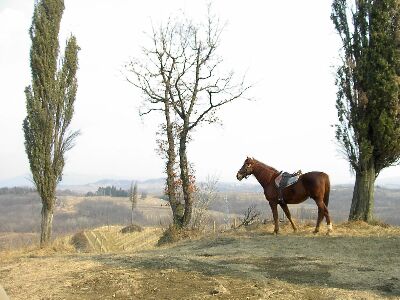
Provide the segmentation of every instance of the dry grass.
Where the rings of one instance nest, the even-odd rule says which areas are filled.
[[[326,236],[323,229],[319,235],[312,234],[314,227],[311,223],[300,225],[299,232],[293,233],[289,225],[282,226],[280,235],[274,237],[272,224],[254,226],[183,240],[163,247],[149,246],[146,251],[135,249],[105,253],[77,253],[69,243],[70,238],[66,237],[55,241],[51,246],[44,249],[32,248],[0,253],[0,282],[12,299],[100,299],[185,299],[207,299],[216,297],[222,299],[400,299],[400,227],[374,226],[359,222],[335,224],[333,236]],[[100,233],[118,234],[120,227],[110,228],[104,227],[93,231]],[[143,235],[135,244],[147,241],[151,237]],[[159,231],[151,233],[155,240],[161,235]]]
[[[80,252],[93,252],[102,253],[126,251],[137,251],[151,248],[155,246],[161,234],[161,229],[152,227],[140,228],[136,228],[136,231],[122,233],[123,226],[105,226],[89,230],[85,230],[77,233],[72,237],[71,241],[75,248]]]
[[[396,236],[400,235],[400,227],[396,226],[391,226],[387,224],[379,222],[374,222],[373,224],[369,224],[365,222],[361,221],[354,221],[352,222],[345,222],[334,226],[334,236],[351,236],[355,237],[368,236],[390,236],[394,235]]]
[[[361,221],[353,221],[351,222],[345,222],[337,224],[333,224],[333,231],[331,234],[332,237],[357,237],[380,236],[400,236],[400,226],[392,226],[384,223],[378,222],[371,224]],[[294,232],[289,222],[280,223],[280,229],[279,234],[282,235],[311,236],[315,236],[313,232],[315,228],[315,223],[313,222],[300,223],[295,221],[299,231]],[[268,234],[273,232],[274,228],[274,224],[271,222],[264,224],[259,222],[248,226],[235,229],[232,231],[239,234],[247,233],[246,232],[250,233]],[[326,234],[327,230],[326,224],[321,224],[320,231],[317,236]]]

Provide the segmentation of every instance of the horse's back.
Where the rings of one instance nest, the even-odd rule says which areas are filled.
[[[329,178],[328,174],[325,173],[320,171],[310,171],[312,172],[308,172],[301,175],[300,178],[303,178],[301,179],[311,183],[316,183],[322,180],[324,181],[329,180]]]
[[[313,172],[308,172],[300,176],[299,180],[303,185],[307,192],[312,198],[317,197],[324,196],[327,191],[329,192],[330,188],[330,182],[328,174],[318,171],[311,171]]]

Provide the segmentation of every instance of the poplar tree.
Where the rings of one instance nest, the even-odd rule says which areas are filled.
[[[72,148],[75,139],[79,132],[68,130],[74,111],[74,105],[77,89],[77,81],[76,74],[78,67],[78,54],[79,48],[75,37],[72,34],[66,43],[64,56],[60,59],[58,37],[62,15],[65,7],[63,0],[42,0],[36,2],[29,34],[32,42],[30,53],[30,62],[32,81],[31,85],[25,88],[27,115],[23,122],[23,129],[25,137],[25,149],[29,160],[33,181],[42,200],[40,246],[45,246],[49,241],[51,236],[57,184],[61,181],[63,169],[65,164],[65,153]]]
[[[138,192],[137,181],[133,186],[133,181],[131,184],[129,195],[129,199],[131,203],[131,224],[133,224],[134,214],[134,209],[136,208],[138,199]]]
[[[339,121],[336,127],[336,138],[340,144],[345,155],[356,175],[349,220],[363,220],[369,222],[373,220],[374,195],[374,182],[382,170],[398,163],[400,156],[400,103],[399,99],[400,77],[400,9],[398,0],[358,0],[354,1],[334,0],[332,6],[332,13],[331,18],[341,39],[343,48],[341,54],[342,62],[337,71],[336,84],[338,89],[336,105]]]

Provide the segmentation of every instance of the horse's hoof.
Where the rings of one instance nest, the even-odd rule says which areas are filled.
[[[296,233],[299,231],[297,230],[299,229],[295,228],[292,230]]]
[[[327,236],[329,236],[334,232],[332,230],[328,230],[326,233]]]
[[[319,233],[319,230],[314,230],[313,233],[315,234]]]

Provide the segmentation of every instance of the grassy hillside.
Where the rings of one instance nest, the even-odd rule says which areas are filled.
[[[105,253],[123,251],[137,251],[152,248],[156,245],[162,232],[161,228],[152,227],[148,227],[139,232],[127,233],[121,233],[122,226],[106,226],[90,230],[84,230],[74,235],[72,239],[72,244],[74,244],[78,251],[93,252]]]
[[[0,282],[12,299],[227,299],[400,299],[400,262],[398,258],[400,246],[400,228],[372,226],[363,223],[345,224],[335,227],[335,233],[331,236],[311,234],[313,226],[301,226],[299,233],[292,233],[287,225],[279,236],[272,235],[272,225],[256,227],[250,230],[231,230],[223,233],[213,234],[165,247],[154,247],[143,251],[128,250],[106,253],[77,253],[67,242],[67,238],[55,242],[52,247],[40,250],[34,249],[0,252]]]
[[[99,197],[65,196],[60,195],[57,199],[53,225],[53,232],[55,237],[79,231],[80,230],[93,228],[105,225],[126,225],[130,223],[131,217],[130,201],[126,198]],[[0,194],[0,210],[2,213],[0,216],[0,250],[6,248],[10,248],[27,245],[38,240],[37,235],[40,231],[40,222],[41,202],[39,197],[35,192],[30,192],[26,194]],[[165,201],[152,197],[148,197],[145,199],[140,199],[134,213],[134,221],[139,224],[149,226],[169,223],[170,219],[171,209],[165,205]],[[12,238],[14,233],[18,233],[18,238]]]
[[[124,226],[130,223],[131,214],[129,200],[125,198],[101,196],[87,197],[76,195],[70,192],[63,192],[58,195],[53,225],[54,238],[67,234],[106,225],[120,225]],[[31,190],[15,189],[9,189],[0,195],[0,250],[29,245],[38,242],[38,234],[40,230],[40,220],[41,202],[37,194]],[[210,204],[209,216],[206,221],[209,228],[215,220],[217,226],[229,228],[235,218],[241,218],[249,206],[256,205],[256,209],[260,211],[262,219],[270,220],[272,218],[270,209],[262,193],[258,192],[238,192],[226,191],[220,193],[215,201]],[[145,199],[139,199],[137,208],[134,212],[134,222],[143,226],[165,226],[171,222],[171,210],[166,201],[153,196],[149,196]],[[378,219],[389,224],[400,225],[400,190],[376,188],[375,212]],[[351,186],[334,186],[331,191],[329,207],[334,224],[346,220],[348,215],[352,190]],[[307,200],[304,204],[290,206],[293,217],[308,222],[315,222],[317,213],[315,204],[313,200]],[[283,212],[279,209],[281,219],[283,219]]]

